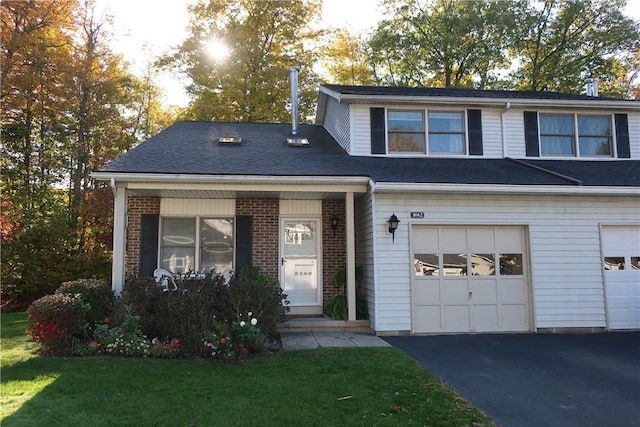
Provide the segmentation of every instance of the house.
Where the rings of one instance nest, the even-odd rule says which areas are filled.
[[[329,279],[339,269],[347,265],[347,293],[350,321],[355,319],[355,289],[367,301],[371,331],[379,335],[441,333],[640,329],[640,102],[546,92],[484,91],[480,90],[322,85],[319,89],[317,116],[314,125],[281,124],[178,122],[94,173],[94,178],[110,182],[115,194],[113,288],[121,292],[125,274],[151,274],[158,266],[175,272],[237,269],[250,264],[278,279],[291,301],[292,315],[321,315],[328,298],[340,291]],[[356,265],[361,272],[356,285]]]

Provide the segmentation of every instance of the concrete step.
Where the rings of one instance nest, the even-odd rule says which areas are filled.
[[[370,334],[371,332],[369,320],[344,321],[331,319],[326,317],[292,317],[277,327],[280,332],[295,332],[318,331],[322,331],[326,332],[335,331],[353,332]]]

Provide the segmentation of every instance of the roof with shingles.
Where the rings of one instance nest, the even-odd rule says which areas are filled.
[[[548,91],[523,91],[501,90],[483,90],[459,88],[410,87],[400,86],[356,86],[327,84],[323,84],[322,87],[334,92],[345,95],[373,96],[436,97],[486,98],[542,100],[551,100],[584,101],[590,102],[607,100],[626,101],[637,104],[638,100],[628,100],[620,98],[615,98],[599,97],[576,94],[572,94]]]
[[[224,175],[334,177],[364,176],[376,182],[529,185],[578,185],[575,179],[587,186],[640,186],[640,161],[632,160],[581,161],[571,160],[522,160],[478,158],[383,157],[349,156],[321,125],[300,125],[297,137],[309,139],[310,145],[302,147],[290,147],[286,141],[290,136],[291,124],[277,124],[198,122],[181,121],[173,125],[129,151],[104,167],[98,172],[107,173]],[[242,137],[240,144],[219,144],[219,137]],[[564,175],[574,178],[570,181],[558,175]],[[543,172],[542,167],[554,173]]]

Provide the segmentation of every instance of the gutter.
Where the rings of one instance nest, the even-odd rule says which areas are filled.
[[[615,187],[607,186],[597,187],[593,186],[563,185],[556,186],[540,185],[513,185],[491,184],[444,184],[422,183],[401,183],[377,182],[374,190],[378,193],[426,193],[437,194],[441,193],[446,194],[456,193],[463,194],[508,194],[531,195],[568,195],[627,196],[631,196],[640,197],[640,192],[638,187]]]
[[[428,103],[475,104],[500,107],[506,103],[516,107],[557,107],[591,109],[610,108],[615,108],[627,111],[640,111],[640,102],[629,100],[606,100],[595,98],[593,100],[541,99],[511,98],[465,97],[443,96],[417,96],[375,95],[346,94],[334,91],[321,86],[320,91],[336,99],[339,103],[344,102],[383,103],[388,104],[396,102],[411,104]]]
[[[94,179],[102,181],[111,181],[114,185],[116,178],[120,181],[128,181],[142,183],[182,183],[227,184],[270,184],[309,185],[313,184],[320,185],[365,185],[369,183],[369,176],[347,176],[343,177],[327,176],[271,176],[249,175],[204,175],[182,174],[144,173],[94,172],[91,175]]]

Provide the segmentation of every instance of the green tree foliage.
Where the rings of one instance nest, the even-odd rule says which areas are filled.
[[[600,95],[608,96],[631,97],[636,84],[634,54],[640,45],[639,24],[622,14],[627,0],[503,0],[478,2],[455,0],[382,0],[389,18],[381,22],[369,41],[371,56],[376,82],[383,84],[411,86],[468,87],[492,89],[546,90],[574,93],[582,93],[587,77],[596,77],[600,83]]]
[[[8,1],[0,3],[2,46],[1,55],[2,149],[2,300],[12,299],[14,303],[25,304],[51,291],[65,281],[82,277],[107,277],[109,272],[112,199],[111,190],[94,187],[90,173],[132,146],[137,139],[157,130],[158,94],[151,82],[128,73],[123,59],[108,48],[108,21],[95,19],[91,1],[66,0]]]
[[[519,30],[512,44],[512,55],[521,65],[511,74],[515,88],[526,90],[548,90],[578,93],[583,89],[586,77],[595,77],[604,82],[600,95],[621,95],[620,90],[624,90],[624,84],[620,82],[630,70],[628,61],[640,44],[640,36],[638,23],[622,15],[626,0],[545,0],[522,4],[517,21]]]
[[[310,23],[317,18],[320,11],[320,0],[299,1],[295,0],[267,1],[235,0],[209,0],[188,7],[191,15],[188,31],[189,37],[172,53],[162,58],[158,64],[183,72],[191,82],[186,89],[193,99],[186,112],[186,118],[198,120],[253,122],[280,122],[290,120],[284,106],[290,98],[288,75],[290,67],[297,65],[302,67],[299,78],[300,98],[300,117],[304,118],[313,114],[313,104],[316,98],[316,80],[312,67],[315,58],[309,44],[318,36],[310,27]],[[228,48],[228,54],[224,59],[210,54],[209,46],[216,41]]]
[[[372,55],[371,60],[377,81],[382,84],[415,86],[470,87],[474,85],[481,87],[487,86],[493,78],[491,72],[508,64],[504,46],[513,27],[513,2],[501,1],[485,1],[479,2],[448,0],[385,0],[383,3],[390,18],[380,22],[370,41]]]

